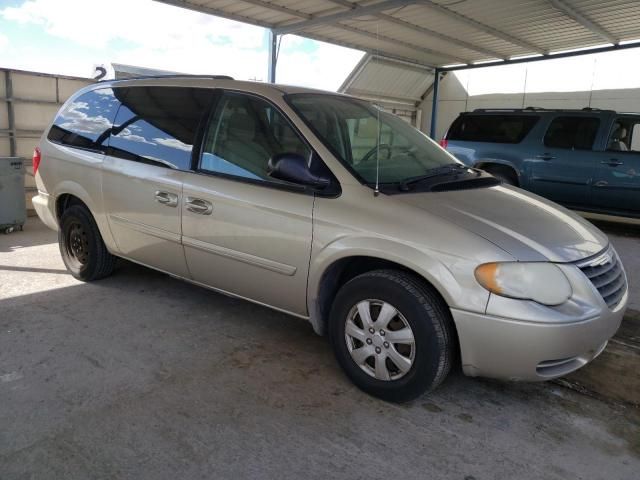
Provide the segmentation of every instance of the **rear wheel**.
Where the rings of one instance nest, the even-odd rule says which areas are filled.
[[[87,208],[81,205],[73,205],[64,211],[61,218],[58,236],[60,251],[67,270],[76,278],[85,281],[97,280],[111,274],[115,265],[116,257],[109,253],[103,241],[95,221]]]
[[[340,289],[333,304],[329,327],[332,345],[339,363],[351,380],[361,389],[375,396],[392,401],[407,401],[435,388],[444,380],[450,369],[454,357],[450,313],[438,295],[419,279],[408,273],[391,270],[381,270],[366,273],[351,280]]]

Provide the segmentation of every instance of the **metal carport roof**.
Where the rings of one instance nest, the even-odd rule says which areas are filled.
[[[539,55],[544,56],[560,51],[623,43],[640,38],[640,1],[615,0],[379,0],[354,2],[345,0],[155,0],[165,3],[268,28],[277,36],[290,33],[426,66],[441,67],[453,64],[473,64],[478,62],[507,60],[515,57]]]

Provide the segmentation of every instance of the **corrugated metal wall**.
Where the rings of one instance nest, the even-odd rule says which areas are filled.
[[[27,204],[30,209],[30,199],[35,193],[35,189],[31,161],[33,150],[44,130],[62,104],[76,91],[92,82],[92,79],[53,75],[0,68],[0,156],[18,156],[24,158],[27,169],[26,186]]]

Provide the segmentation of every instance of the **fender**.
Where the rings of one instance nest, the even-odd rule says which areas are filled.
[[[57,184],[54,190],[53,195],[55,199],[56,208],[59,197],[65,194],[69,194],[74,196],[81,200],[88,208],[95,220],[104,242],[110,252],[115,253],[119,252],[117,245],[111,233],[106,214],[96,205],[96,201],[91,196],[81,185],[74,181],[68,180],[64,180]]]
[[[447,267],[441,262],[436,260],[427,253],[409,245],[401,244],[385,238],[352,236],[339,238],[327,245],[320,251],[313,254],[310,266],[307,293],[307,303],[311,322],[316,333],[323,334],[325,330],[319,299],[323,278],[330,266],[342,259],[361,256],[375,258],[396,263],[414,272],[425,279],[436,289],[449,305],[455,304],[454,298],[459,297],[462,292],[462,288]],[[480,301],[479,306],[484,307]]]

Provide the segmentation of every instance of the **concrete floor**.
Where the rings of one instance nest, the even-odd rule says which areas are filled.
[[[387,404],[357,391],[340,372],[325,339],[316,336],[305,322],[244,302],[231,299],[125,262],[111,278],[87,285],[76,281],[65,272],[53,234],[32,218],[24,232],[0,237],[0,479],[112,479],[314,478],[491,479],[637,479],[640,468],[640,415],[638,410],[605,403],[552,384],[517,384],[471,379],[455,373],[435,392],[407,405]],[[638,248],[638,238],[616,235],[614,243]]]

